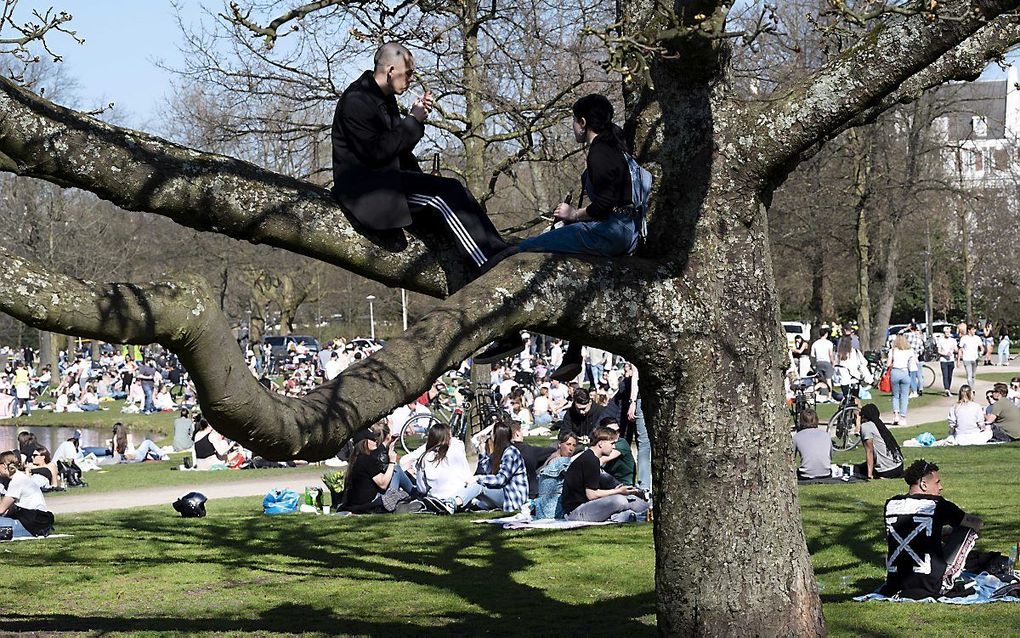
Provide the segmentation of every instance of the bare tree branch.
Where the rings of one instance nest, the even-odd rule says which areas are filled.
[[[925,14],[889,17],[860,40],[858,44],[832,61],[799,86],[766,107],[755,120],[753,130],[739,142],[743,156],[762,166],[765,174],[787,166],[791,159],[838,130],[859,113],[896,92],[905,81],[923,71],[999,15],[1017,8],[1017,0],[948,0],[937,4],[935,18]]]
[[[399,231],[373,233],[355,228],[327,190],[227,157],[192,150],[146,134],[106,124],[44,100],[6,80],[0,78],[0,170],[44,179],[53,183],[85,189],[126,209],[153,212],[195,229],[216,231],[238,239],[275,246],[326,261],[390,285],[404,287],[435,296],[446,295],[450,281],[454,290],[469,279],[466,263],[447,241],[429,247]]]

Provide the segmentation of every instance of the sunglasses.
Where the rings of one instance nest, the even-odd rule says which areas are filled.
[[[33,452],[31,456],[34,457],[38,456],[42,457],[46,456],[44,454],[37,452]]]

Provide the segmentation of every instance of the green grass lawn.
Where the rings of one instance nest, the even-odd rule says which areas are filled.
[[[258,497],[211,502],[207,519],[179,519],[169,506],[60,517],[58,532],[72,534],[72,538],[8,544],[2,547],[4,562],[18,566],[16,586],[7,588],[0,632],[35,632],[41,635],[203,634],[244,636],[277,633],[395,635],[451,634],[644,636],[654,634],[654,558],[650,525],[615,526],[564,532],[509,532],[471,523],[472,516],[264,517]],[[880,513],[885,499],[906,489],[902,480],[801,487],[804,524],[831,636],[1017,636],[1020,605],[996,604],[972,607],[852,602],[851,597],[875,589],[882,581],[885,544]],[[1005,551],[1020,529],[1020,496],[1014,483],[1020,445],[975,448],[904,449],[908,463],[921,455],[942,465],[945,496],[987,521],[977,548]],[[144,465],[123,470],[124,478],[137,471],[137,482],[152,480],[157,472]],[[923,425],[894,432],[901,440],[931,427]],[[862,460],[859,449],[837,456],[837,462]]]
[[[84,488],[72,488],[63,493],[55,492],[47,496],[47,500],[70,499],[87,494],[180,485],[185,486],[214,482],[219,483],[234,482],[272,476],[289,477],[300,475],[316,478],[333,469],[323,466],[303,466],[292,468],[277,468],[257,470],[230,470],[197,472],[172,470],[169,468],[180,466],[186,453],[171,454],[171,461],[161,462],[129,463],[106,466],[102,466],[100,470],[84,473],[83,478],[89,485]]]
[[[978,380],[995,383],[1000,382],[1005,383],[1009,383],[1014,376],[1019,376],[1013,372],[980,372],[975,375]]]
[[[172,429],[172,423],[180,412],[160,413],[149,415],[121,413],[124,401],[103,402],[100,406],[110,409],[91,412],[61,413],[57,414],[47,410],[34,410],[30,416],[4,421],[2,425],[10,425],[30,427],[55,427],[98,428],[104,430],[110,430],[115,422],[122,422],[135,432],[147,431],[169,433]]]

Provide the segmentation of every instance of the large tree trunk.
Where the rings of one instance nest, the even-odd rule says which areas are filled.
[[[778,327],[779,307],[771,276],[765,209],[735,212],[722,195],[707,202],[692,260],[698,263],[697,279],[715,283],[693,290],[695,306],[707,309],[702,330],[687,335],[660,334],[660,353],[675,352],[679,356],[655,358],[642,365],[642,394],[653,435],[655,501],[656,587],[660,602],[658,620],[662,636],[813,636],[825,633],[805,540],[801,528],[788,424],[781,402],[780,379],[786,362]],[[754,220],[750,227],[732,223],[736,217]],[[738,401],[720,400],[720,393],[742,398]],[[665,295],[672,282],[655,284]],[[746,277],[745,273],[761,273],[761,279]]]

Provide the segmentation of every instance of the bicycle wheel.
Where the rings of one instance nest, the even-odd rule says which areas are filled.
[[[841,451],[847,451],[856,447],[860,442],[860,432],[857,424],[860,407],[849,405],[839,410],[830,420],[827,426],[827,430],[832,440],[834,450]]]
[[[935,384],[936,380],[936,374],[934,369],[926,364],[922,366],[923,384],[923,388],[930,388]]]
[[[400,444],[405,453],[410,453],[425,443],[428,429],[435,423],[440,423],[442,422],[431,414],[419,414],[408,420],[399,434]]]

